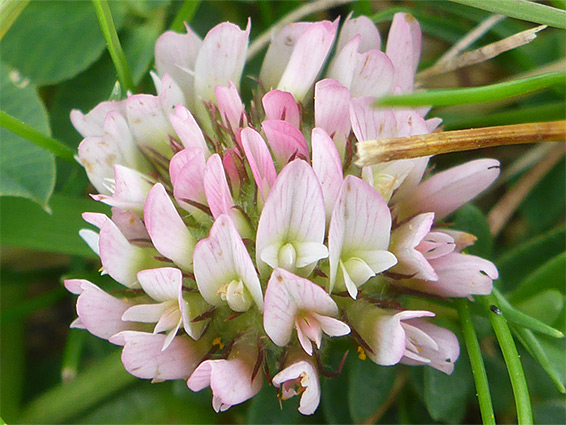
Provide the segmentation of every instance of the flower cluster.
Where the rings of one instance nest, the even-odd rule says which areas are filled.
[[[261,68],[256,96],[247,111],[240,97],[239,86],[247,51],[249,31],[227,22],[216,26],[201,40],[189,27],[186,34],[167,32],[160,37],[155,48],[157,95],[135,94],[122,101],[103,102],[87,114],[73,110],[71,120],[84,139],[79,147],[79,158],[98,193],[92,198],[112,206],[112,216],[85,212],[84,219],[100,230],[84,229],[80,235],[100,257],[103,271],[126,288],[112,296],[87,280],[66,280],[67,289],[78,296],[75,326],[123,347],[122,362],[134,376],[155,381],[183,379],[194,392],[210,386],[215,411],[223,411],[256,395],[265,380],[279,388],[282,399],[301,394],[299,412],[311,415],[319,405],[321,360],[326,338],[349,336],[361,354],[379,365],[427,365],[450,374],[460,351],[455,334],[426,320],[435,313],[403,309],[398,294],[461,297],[490,293],[498,272],[490,261],[460,252],[476,240],[473,235],[445,228],[441,221],[490,185],[500,172],[497,160],[477,160],[423,179],[429,158],[398,160],[359,169],[352,163],[357,141],[425,134],[437,129],[440,119],[424,119],[427,109],[374,109],[375,99],[385,94],[412,91],[421,45],[420,27],[410,14],[395,14],[384,53],[378,30],[367,17],[346,18],[338,35],[338,21],[301,22],[288,25],[274,35]],[[336,53],[327,65],[325,79],[318,79],[334,44]]]

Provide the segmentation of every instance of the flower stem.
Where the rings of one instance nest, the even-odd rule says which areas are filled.
[[[405,95],[384,97],[376,102],[374,106],[404,106],[442,106],[461,105],[478,103],[482,103],[514,97],[531,93],[556,86],[561,88],[566,82],[566,72],[552,72],[531,77],[484,86],[467,88],[447,89],[431,90],[424,92],[419,92]]]
[[[189,23],[194,17],[202,0],[185,0],[181,6],[178,12],[170,26],[170,30],[177,32],[183,31],[185,22]]]
[[[461,323],[467,350],[470,360],[476,388],[479,405],[482,418],[483,424],[496,424],[495,419],[487,376],[478,340],[471,318],[468,302],[462,299],[455,300]]]
[[[482,0],[450,0],[450,1],[477,8],[491,12],[500,14],[514,18],[531,22],[547,25],[558,28],[566,29],[566,13],[562,10],[530,1],[524,0],[492,0],[488,1]]]
[[[122,87],[129,91],[133,92],[134,86],[127,61],[119,40],[111,13],[107,0],[92,0],[93,5],[99,22],[100,27],[107,44],[107,47],[117,72]]]
[[[66,422],[110,395],[125,387],[135,381],[135,377],[126,372],[120,360],[120,352],[115,352],[80,374],[73,380],[65,384],[61,384],[43,394],[29,404],[18,421],[18,423],[55,423]]]
[[[480,298],[485,307],[501,349],[508,371],[515,399],[518,424],[532,424],[533,420],[532,411],[528,387],[518,352],[510,330],[504,315],[495,313],[490,307],[498,304],[495,295],[491,294]]]
[[[44,149],[65,160],[74,162],[75,151],[63,143],[40,132],[29,125],[10,115],[3,111],[0,111],[0,127],[5,128],[13,133],[26,139],[36,145]]]

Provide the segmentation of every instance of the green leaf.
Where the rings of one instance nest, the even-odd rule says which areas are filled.
[[[542,402],[535,405],[533,409],[534,418],[536,424],[557,424],[564,423],[566,416],[566,401],[563,397],[559,399],[551,400],[546,400]]]
[[[480,256],[486,258],[491,258],[493,245],[493,240],[487,220],[483,212],[478,208],[471,204],[467,204],[458,210],[455,217],[454,229],[464,231],[472,234],[476,236],[477,240],[473,246],[466,248],[467,253]]]
[[[49,215],[27,200],[15,198],[1,198],[2,213],[0,217],[0,225],[2,229],[2,246],[8,246],[82,256],[95,258],[96,256],[79,236],[78,232],[81,228],[90,227],[81,219],[81,214],[88,211],[101,212],[108,212],[109,208],[102,204],[87,200],[72,198],[55,194],[52,198],[53,215]]]
[[[37,86],[51,85],[70,78],[89,67],[104,52],[105,44],[99,28],[93,6],[87,1],[33,1],[28,5],[2,41],[2,60],[18,70],[24,77],[28,78]],[[113,2],[113,14],[118,28],[124,22],[125,2]]]
[[[268,385],[264,385],[261,391],[251,399],[246,422],[248,424],[295,424],[303,422],[303,417],[298,411],[298,404],[300,396],[296,396],[288,400],[282,401],[280,406],[276,389]]]
[[[520,283],[516,289],[510,296],[513,301],[517,302],[531,296],[544,289],[555,289],[563,292],[564,288],[566,272],[566,253],[564,252],[549,260],[529,275]]]
[[[557,320],[565,305],[565,295],[556,289],[546,289],[529,298],[522,301],[516,304],[516,308],[524,313],[552,326]]]
[[[343,370],[339,375],[333,378],[329,378],[321,377],[321,397],[322,411],[327,423],[334,424],[341,424],[352,423],[349,407],[349,405],[345,400],[345,394],[348,388],[348,384],[349,380],[348,375],[353,363],[359,361],[353,353],[350,353],[346,360]],[[330,358],[329,362],[334,370],[340,363],[344,349],[337,349],[340,345],[341,341],[328,341],[332,343],[330,348],[327,352]]]
[[[566,238],[566,228],[561,228],[534,238],[515,247],[496,260],[496,264],[500,274],[500,279],[498,282],[499,289],[504,293],[512,289],[517,287],[520,282],[534,270],[543,265],[547,260],[563,252],[564,250],[564,241]],[[519,299],[512,297],[512,302],[519,301]]]
[[[358,360],[353,362],[349,372],[348,381],[348,391],[347,395],[350,412],[355,423],[361,423],[367,421],[370,417],[374,415],[387,399],[394,385],[397,368],[379,366],[369,360],[362,361]]]
[[[566,13],[562,10],[554,8],[531,1],[525,0],[491,0],[486,2],[485,0],[449,0],[451,1],[485,10],[494,13],[500,14],[518,19],[550,26],[563,29],[566,29]]]
[[[424,371],[424,400],[431,417],[436,420],[448,423],[456,423],[460,422],[466,412],[467,400],[473,389],[469,363],[466,356],[461,356],[455,364],[455,370],[450,376],[430,367],[426,367]]]
[[[55,163],[53,155],[19,136],[4,128],[0,128],[0,138],[2,146],[0,153],[0,196],[12,196],[28,198],[41,205],[44,209],[48,209],[48,202],[53,190],[55,181]],[[3,111],[24,122],[45,135],[50,135],[50,131],[47,113],[43,104],[36,90],[26,82],[19,79],[17,75],[4,65],[0,63],[0,102]]]

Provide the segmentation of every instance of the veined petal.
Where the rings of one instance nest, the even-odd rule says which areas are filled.
[[[250,22],[248,21],[247,29],[242,30],[236,25],[227,22],[219,24],[209,31],[205,37],[196,59],[194,87],[196,99],[215,100],[214,90],[216,86],[228,86],[229,81],[233,82],[236,88],[239,89],[239,84],[244,65],[247,51],[250,28]]]
[[[350,116],[352,129],[358,141],[372,140],[377,139],[395,137],[397,130],[397,123],[395,115],[391,109],[379,109],[372,106],[375,100],[373,97],[361,97],[363,98],[352,99],[350,103]]]
[[[147,230],[156,249],[164,256],[170,259],[183,269],[188,270],[192,270],[192,256],[195,243],[194,239],[181,218],[162,184],[158,183],[151,190],[146,199],[144,211],[144,218]]]
[[[339,154],[332,140],[324,130],[319,128],[314,128],[312,131],[311,141],[312,147],[312,167],[320,183],[322,189],[325,205],[327,222],[329,222],[331,214],[340,191],[343,179],[342,165]],[[320,82],[316,84],[318,88]]]
[[[204,180],[203,176],[206,165],[205,156],[200,148],[186,148],[179,152],[171,159],[169,169],[173,190],[174,197],[183,209],[194,214],[197,208],[184,201],[188,200],[197,202],[203,205],[207,204],[204,186]]]
[[[293,51],[299,39],[306,29],[310,27],[313,23],[309,22],[296,22],[285,26],[276,34],[272,36],[271,42],[266,53],[259,76],[261,82],[266,90],[276,88],[284,72]]]
[[[298,105],[291,93],[279,90],[271,90],[262,97],[262,104],[264,108],[267,120],[282,120],[288,122],[298,129],[300,129],[301,117]]]
[[[441,232],[449,236],[453,239],[455,244],[454,251],[459,252],[469,246],[473,245],[477,241],[477,237],[469,233],[464,232],[450,229],[436,229],[436,231]]]
[[[273,153],[274,158],[280,167],[284,167],[294,155],[307,159],[309,158],[309,150],[305,138],[299,129],[289,122],[281,120],[267,120],[262,122],[262,127],[265,133],[269,145]]]
[[[353,72],[351,84],[349,88],[353,97],[368,96],[373,96],[380,97],[390,91],[394,81],[394,70],[392,62],[386,54],[377,49],[373,49],[361,54],[356,55],[356,64]]]
[[[323,194],[318,180],[311,167],[305,162],[301,160],[295,160],[288,164],[280,173],[273,187],[265,204],[259,221],[256,242],[256,261],[262,273],[266,271],[267,264],[261,259],[263,250],[271,245],[302,242],[312,242],[323,243],[325,228],[325,215]]]
[[[161,334],[153,334],[141,332],[125,331],[117,335],[113,339],[123,342],[122,362],[129,373],[141,379],[151,379],[158,382],[164,380],[187,379],[195,369],[208,350],[204,345],[196,342],[185,336],[176,336],[165,351],[161,350],[167,335]]]
[[[396,205],[395,210],[400,221],[419,213],[431,211],[435,213],[435,220],[439,222],[461,206],[468,202],[490,186],[500,173],[499,161],[492,159],[480,159],[463,164],[437,174],[419,184],[412,194]]]
[[[336,25],[329,21],[321,21],[311,24],[301,35],[296,44],[290,57],[286,68],[277,86],[278,89],[291,92],[297,101],[301,102],[312,85],[321,68],[324,63],[332,45],[336,34]]]
[[[323,130],[332,137],[341,159],[345,157],[345,146],[347,138],[350,133],[351,127],[349,116],[349,107],[351,96],[350,91],[336,80],[328,79],[318,81],[315,85],[315,97],[314,101],[315,119],[315,125]],[[313,147],[313,162],[314,160],[314,145]]]
[[[374,23],[367,16],[362,16],[352,19],[349,14],[343,25],[339,35],[336,51],[340,52],[347,42],[359,34],[360,38],[359,52],[363,53],[369,50],[381,48],[381,38],[378,30]]]
[[[163,268],[143,270],[137,274],[138,281],[146,294],[156,301],[161,302],[177,300],[179,287],[182,283],[182,274],[180,270],[172,267],[163,267]]]
[[[163,314],[172,304],[168,302],[163,302],[156,304],[141,304],[135,305],[126,310],[122,316],[120,320],[127,321],[147,323],[157,323],[160,319]]]
[[[421,30],[418,22],[413,16],[407,13],[397,13],[394,17],[389,31],[386,49],[386,53],[390,58],[393,63],[395,70],[395,86],[399,86],[403,92],[413,91],[414,79],[420,56],[421,48]]]
[[[105,222],[108,218],[105,214],[101,213],[86,212],[81,214],[81,216],[87,223],[91,224],[99,229],[100,229]]]
[[[116,208],[112,208],[112,220],[117,226],[129,242],[149,242],[150,238],[144,224],[138,215],[132,211]]]
[[[270,190],[274,183],[277,176],[273,160],[265,142],[259,133],[250,127],[242,129],[241,138],[244,151],[260,193],[264,201],[266,200]]]
[[[446,233],[432,231],[426,235],[426,236],[417,247],[416,249],[422,253],[424,257],[430,260],[446,255],[454,251],[455,245],[454,239]]]
[[[204,173],[204,189],[207,201],[213,216],[217,219],[220,214],[229,214],[234,204],[226,178],[221,159],[218,154],[214,154],[208,159]]]
[[[224,126],[230,129],[235,133],[238,128],[242,127],[240,124],[244,110],[244,106],[241,100],[237,88],[230,80],[227,87],[220,85],[216,86],[214,90],[221,118]]]
[[[322,315],[315,313],[311,313],[319,322],[323,332],[330,336],[343,336],[349,334],[351,330],[350,327],[343,322],[339,320],[332,317]]]
[[[135,327],[134,323],[121,320],[122,316],[133,304],[132,302],[116,298],[106,293],[97,286],[86,280],[79,279],[65,280],[65,287],[72,293],[79,295],[77,300],[76,309],[81,325],[91,333],[99,338],[108,339],[113,335],[119,332]]]
[[[174,112],[169,114],[170,122],[181,142],[185,148],[196,148],[201,150],[206,158],[207,158],[211,155],[203,135],[202,131],[191,113],[184,105],[179,104],[174,107]]]

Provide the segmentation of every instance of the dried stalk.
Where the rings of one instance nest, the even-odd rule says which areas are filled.
[[[518,183],[502,197],[496,205],[492,208],[487,217],[491,233],[495,238],[500,232],[506,223],[513,214],[517,208],[538,182],[559,162],[566,153],[566,146],[561,143],[553,148],[546,156],[543,160],[536,165],[518,181]]]
[[[371,140],[360,142],[358,146],[358,159],[356,163],[360,167],[394,160],[421,157],[439,154],[472,150],[503,145],[509,145],[541,142],[560,141],[566,140],[566,121],[555,121],[551,122],[531,123],[442,132],[399,138]]]

